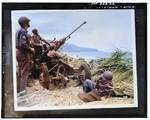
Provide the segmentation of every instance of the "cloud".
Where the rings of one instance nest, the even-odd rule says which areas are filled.
[[[112,51],[113,48],[130,49],[132,49],[132,42],[134,38],[133,36],[135,35],[134,31],[134,25],[133,27],[134,22],[133,15],[134,12],[131,10],[87,10],[83,11],[79,10],[73,10],[71,11],[47,11],[42,12],[40,11],[27,11],[22,13],[22,12],[15,13],[16,23],[16,28],[18,28],[18,26],[17,19],[21,16],[23,15],[29,17],[31,20],[30,25],[31,23],[31,27],[29,29],[29,33],[32,33],[32,29],[36,28],[39,30],[39,34],[44,37],[42,38],[49,39],[53,39],[53,36],[59,39],[67,35],[85,21],[88,22],[72,35],[71,34],[71,39],[67,41],[69,42],[82,47],[91,47],[99,49],[97,50],[108,51]]]

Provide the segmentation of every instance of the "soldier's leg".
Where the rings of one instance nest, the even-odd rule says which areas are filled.
[[[22,63],[21,76],[20,87],[20,91],[22,91],[26,90],[27,81],[28,77],[29,67],[30,57],[28,52],[27,55],[23,62]]]
[[[21,61],[19,55],[20,57],[20,50],[17,50],[16,54],[16,58],[18,63],[18,67],[17,80],[17,93],[21,92],[20,91],[20,87],[21,73]]]
[[[25,51],[20,51],[19,55],[20,53],[20,56],[18,56],[18,59],[20,66],[19,70],[20,68],[20,75],[21,73],[20,77],[21,75],[20,82],[20,92],[26,90],[27,81],[29,68],[30,57],[29,52]]]
[[[18,68],[17,81],[17,93],[21,92],[20,91],[20,86],[21,74],[20,64],[18,60]]]
[[[83,89],[83,90],[86,94],[87,93],[93,90],[94,88],[95,90],[96,84],[95,83],[88,79],[84,82]]]

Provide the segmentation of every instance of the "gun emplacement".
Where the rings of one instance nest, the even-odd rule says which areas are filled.
[[[40,37],[41,41],[42,41],[47,44],[45,44],[43,45],[44,51],[39,57],[39,59],[34,60],[31,70],[31,72],[30,76],[36,78],[38,78],[39,77],[39,80],[40,85],[47,89],[52,90],[65,87],[69,81],[68,79],[76,79],[78,80],[78,84],[82,84],[84,80],[89,79],[91,79],[91,72],[89,66],[85,63],[86,64],[81,64],[79,68],[77,68],[70,64],[66,62],[61,58],[65,56],[62,52],[62,54],[58,54],[61,52],[58,49],[67,41],[74,32],[78,30],[81,26],[85,24],[87,22],[83,22],[82,24],[69,34],[65,37],[61,38],[60,40],[56,40],[55,37],[50,43]],[[54,88],[52,87],[50,87],[50,85],[54,86]],[[39,75],[40,74],[40,78]]]

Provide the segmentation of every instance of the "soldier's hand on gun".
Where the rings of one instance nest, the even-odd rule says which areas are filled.
[[[42,46],[42,44],[39,44],[39,46]]]
[[[30,50],[34,55],[35,53],[35,49],[34,48],[30,48]]]

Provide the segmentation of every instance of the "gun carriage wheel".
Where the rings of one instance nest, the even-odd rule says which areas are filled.
[[[49,74],[47,66],[43,64],[41,67],[42,68],[42,72],[39,77],[39,79],[40,85],[47,89],[49,89],[50,79],[49,78]]]
[[[90,79],[91,81],[91,72],[89,66],[86,64],[81,64],[79,70],[79,74],[82,76],[82,80],[85,81],[86,79]]]

